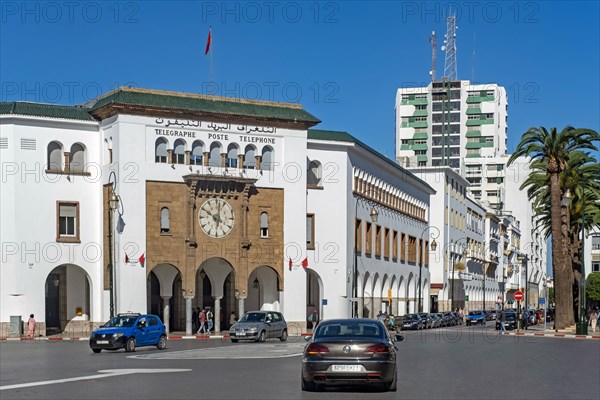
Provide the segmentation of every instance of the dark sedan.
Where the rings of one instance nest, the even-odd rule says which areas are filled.
[[[384,390],[396,391],[397,385],[396,350],[394,342],[403,340],[403,336],[397,335],[392,339],[384,325],[381,321],[366,319],[339,319],[326,321],[318,325],[317,329],[313,336],[307,338],[308,343],[303,351],[301,380],[302,390],[310,391],[319,389],[326,385],[355,385],[362,384],[375,385]]]
[[[418,315],[420,314],[408,314],[404,316],[402,326],[401,324],[401,329],[404,330],[418,330],[425,329],[425,321]]]
[[[424,322],[424,329],[431,329],[433,326],[434,321],[433,320],[432,316],[428,313],[419,313],[419,315]]]
[[[498,318],[496,321],[496,330],[500,330],[501,328],[501,320],[503,314],[504,316],[505,322],[505,329],[508,330],[512,330],[517,329],[517,313],[504,311],[505,312],[502,312],[498,313]]]

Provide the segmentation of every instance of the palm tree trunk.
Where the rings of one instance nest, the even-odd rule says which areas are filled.
[[[561,213],[561,192],[558,173],[552,173],[550,177],[551,203],[552,246],[552,263],[554,280],[556,309],[555,312],[555,329],[563,329],[571,325],[574,319],[573,318],[572,268],[567,265],[564,245],[563,226],[563,219]]]

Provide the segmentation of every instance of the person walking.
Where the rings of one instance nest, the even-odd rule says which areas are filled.
[[[506,317],[504,312],[501,312],[500,319],[500,329],[499,333],[500,335],[507,334],[506,327],[505,328]]]
[[[594,309],[590,315],[590,320],[591,324],[592,332],[596,332],[596,328],[598,320],[598,314],[596,310]]]
[[[229,318],[229,327],[233,326],[235,323],[237,319],[237,318],[234,311],[232,311]]]
[[[34,337],[35,333],[36,322],[34,318],[34,314],[30,314],[30,316],[28,320],[28,336],[32,338]]]
[[[206,332],[206,312],[204,308],[200,311],[199,318],[199,324],[200,324],[197,334]]]
[[[526,331],[528,329],[529,315],[528,311],[524,308],[521,315],[523,323],[523,327]]]
[[[196,332],[199,327],[198,325],[199,315],[199,308],[194,308],[192,311],[192,330]]]
[[[214,316],[210,308],[209,308],[207,312],[206,313],[206,320],[208,329],[208,333],[212,333],[211,332],[213,328],[213,320]]]

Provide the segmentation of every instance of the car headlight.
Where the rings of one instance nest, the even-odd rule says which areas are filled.
[[[255,326],[254,327],[250,327],[248,330],[248,332],[255,332],[259,329]]]
[[[113,339],[117,339],[123,336],[123,333],[115,333],[112,335]]]

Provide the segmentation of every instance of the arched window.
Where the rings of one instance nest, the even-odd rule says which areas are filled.
[[[176,164],[185,164],[185,142],[181,139],[177,139],[174,144],[173,159],[173,163]]]
[[[82,145],[78,143],[71,145],[69,157],[69,170],[72,172],[84,172],[85,164],[85,153],[84,149]]]
[[[190,157],[190,164],[193,165],[202,165],[203,161],[204,144],[200,141],[194,141],[192,147],[192,151]]]
[[[273,168],[273,149],[269,146],[265,146],[262,150],[261,169],[264,170],[272,170]]]
[[[237,168],[238,164],[238,157],[239,149],[236,143],[231,143],[228,147],[226,162],[226,167],[231,168]]]
[[[221,144],[218,142],[213,142],[210,147],[209,160],[208,165],[212,167],[220,167],[221,165]]]
[[[164,138],[158,138],[155,143],[155,162],[158,163],[167,163],[167,140]]]
[[[62,171],[63,158],[63,154],[62,145],[58,142],[53,141],[48,145],[47,154],[47,169],[51,171]]]
[[[260,214],[260,236],[261,238],[265,238],[269,236],[268,227],[268,215],[265,211]]]
[[[170,231],[170,222],[169,209],[165,207],[164,206],[161,210],[160,217],[160,233],[163,234],[168,234]]]
[[[321,164],[318,160],[313,160],[309,162],[307,173],[307,185],[320,186],[322,183],[322,171]]]
[[[255,157],[256,153],[256,149],[254,145],[249,145],[245,147],[243,167],[249,169],[255,169],[256,165],[256,161]]]

